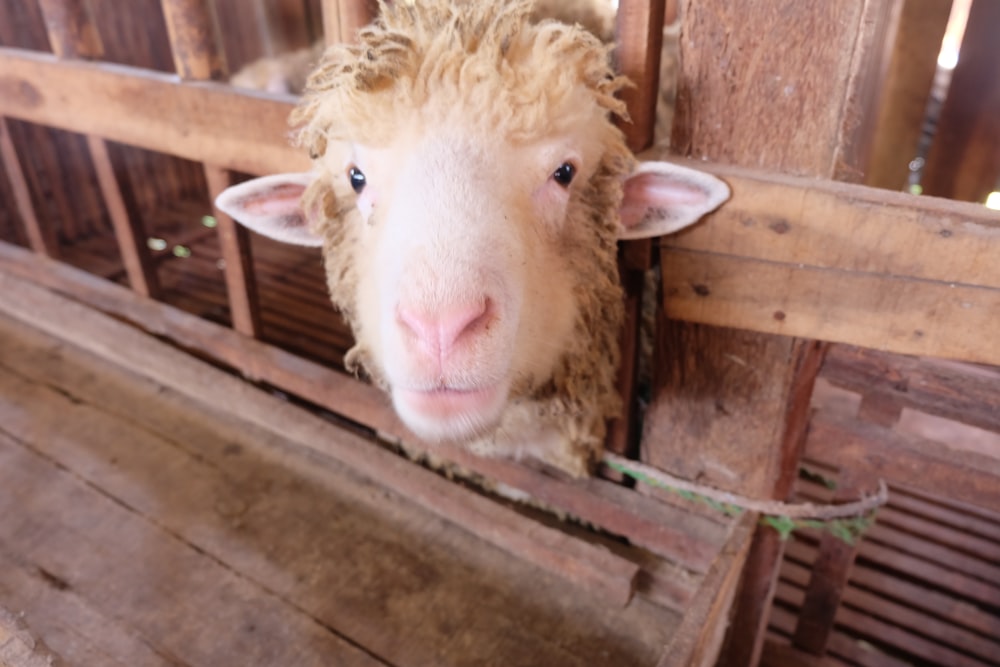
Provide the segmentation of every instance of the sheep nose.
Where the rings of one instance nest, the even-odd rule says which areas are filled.
[[[424,312],[411,308],[400,306],[398,310],[398,318],[404,329],[416,339],[418,343],[427,353],[437,357],[447,356],[452,347],[466,337],[471,335],[488,320],[490,309],[490,300],[485,298],[479,301],[446,307],[432,312]]]

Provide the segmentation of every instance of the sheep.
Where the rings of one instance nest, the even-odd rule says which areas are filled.
[[[659,236],[692,224],[729,198],[728,186],[714,176],[665,162],[636,163],[613,119],[627,113],[616,94],[627,82],[610,68],[609,47],[581,28],[550,21],[529,23],[531,2],[425,0],[415,4],[380,2],[381,18],[360,33],[358,42],[328,48],[292,118],[297,141],[313,158],[314,172],[266,176],[229,188],[216,199],[218,208],[251,229],[288,243],[322,247],[331,299],[352,327],[356,341],[345,362],[386,391],[400,419],[421,439],[463,443],[476,454],[534,460],[578,478],[591,473],[603,450],[606,420],[619,416],[621,405],[615,386],[623,302],[616,261],[617,239]]]

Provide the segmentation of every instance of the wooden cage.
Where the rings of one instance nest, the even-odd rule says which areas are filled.
[[[0,518],[0,600],[69,664],[648,665],[773,664],[899,664],[914,633],[847,638],[870,593],[849,588],[854,560],[879,557],[815,531],[789,545],[751,511],[734,516],[605,470],[595,479],[573,483],[509,461],[478,458],[455,446],[425,446],[406,431],[378,391],[342,371],[351,334],[328,303],[318,256],[253,237],[209,204],[215,194],[246,175],[308,169],[308,159],[286,143],[293,98],[235,89],[225,82],[231,72],[262,55],[350,38],[376,11],[366,0],[33,0],[0,0],[0,336]],[[919,133],[933,66],[912,44],[939,38],[948,14],[936,0],[771,1],[619,0],[617,66],[637,84],[625,94],[632,122],[623,127],[631,149],[651,155],[662,32],[666,18],[681,23],[672,159],[693,159],[731,184],[733,199],[699,226],[662,241],[623,244],[620,265],[628,300],[620,387],[630,411],[611,427],[607,448],[703,484],[757,499],[830,498],[832,493],[798,477],[802,464],[839,480],[837,501],[868,493],[882,477],[903,491],[896,522],[908,504],[937,512],[941,540],[962,544],[975,579],[928,597],[910,580],[893,593],[932,616],[927,604],[950,603],[963,610],[962,628],[916,649],[942,664],[995,664],[1000,651],[1000,451],[964,452],[894,428],[906,408],[1000,433],[1000,216],[978,203],[1000,177],[1000,81],[983,74],[1000,57],[989,36],[1000,20],[994,0],[973,0],[966,48],[939,123],[948,145],[931,150],[926,191],[968,202],[901,194],[900,147]],[[644,279],[658,265],[651,396],[640,431],[636,424],[636,373]],[[853,412],[816,410],[816,378],[861,396]],[[516,506],[490,491],[502,488],[531,502]],[[437,473],[400,455],[399,448],[435,464]],[[261,39],[261,16],[273,29],[273,44]]]

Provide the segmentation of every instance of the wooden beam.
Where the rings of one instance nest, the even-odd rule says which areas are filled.
[[[995,432],[1000,432],[1000,371],[985,368],[930,359],[919,359],[881,353],[874,350],[838,345],[832,347],[824,363],[823,377],[833,385],[869,396],[880,396],[895,404]]]
[[[862,123],[867,90],[876,87],[883,43],[878,38],[891,32],[883,0],[859,0],[831,3],[804,3],[793,0],[682,0],[678,88],[671,146],[679,155],[823,178],[859,178],[866,129]],[[791,338],[722,327],[663,319],[657,345],[659,375],[643,438],[644,455],[653,463],[710,484],[761,497],[782,498],[790,491],[796,461],[801,451],[810,395],[822,348]],[[784,544],[774,530],[761,530],[755,535],[720,666],[754,665],[759,661],[767,615]],[[660,263],[667,272],[673,258],[665,252]],[[781,35],[777,40],[761,40],[761,35]]]
[[[875,130],[872,158],[864,180],[871,186],[903,191],[907,184],[909,173],[909,162],[916,157],[937,67],[938,49],[932,45],[941,45],[952,5],[952,0],[905,0],[903,5]]]
[[[132,288],[144,296],[157,297],[160,290],[157,273],[145,241],[145,234],[137,211],[130,211],[123,194],[121,181],[105,139],[93,134],[87,134],[87,143],[105,205],[109,213],[120,253]],[[40,4],[54,53],[58,58],[77,59],[94,59],[103,56],[103,46],[83,0],[45,0]]]
[[[214,27],[215,23],[211,5],[207,0],[161,0],[177,70],[182,79],[198,81],[223,80],[228,73],[223,52]],[[233,327],[239,332],[250,337],[259,337],[261,332],[261,319],[255,279],[249,233],[229,216],[215,208],[215,215],[225,269],[227,295]],[[211,201],[232,183],[232,175],[224,168],[205,163],[204,171]]]
[[[1000,3],[995,0],[973,0],[958,63],[953,73],[947,99],[942,108],[935,137],[928,158],[922,182],[926,194],[982,203],[1000,180],[1000,78],[996,74],[996,65],[1000,60],[1000,43],[996,38],[996,29],[1000,22]]]
[[[217,83],[182,82],[174,75],[118,65],[62,61],[48,54],[0,47],[0,115],[105,138],[110,140],[252,174],[310,170],[310,162],[305,153],[289,146],[287,117],[294,104]]]
[[[29,245],[35,252],[50,257],[57,257],[59,253],[58,240],[50,224],[43,227],[40,223],[31,198],[30,189],[11,137],[9,123],[0,115],[0,158],[10,183],[18,213],[24,226]]]
[[[829,416],[820,413],[812,420],[807,446],[809,457],[840,466],[856,466],[862,461],[873,476],[909,483],[919,483],[921,490],[994,511],[1000,510],[1000,457],[974,452],[954,449],[943,443],[901,433],[872,424]]]

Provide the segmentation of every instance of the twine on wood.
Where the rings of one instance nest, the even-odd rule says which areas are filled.
[[[888,502],[888,490],[884,480],[880,479],[876,493],[851,502],[834,504],[790,503],[774,500],[765,500],[750,498],[692,482],[674,476],[659,469],[606,451],[602,461],[613,469],[638,481],[669,489],[692,494],[706,498],[721,506],[724,510],[731,508],[754,511],[767,516],[784,517],[795,520],[809,520],[828,521],[866,515]]]

